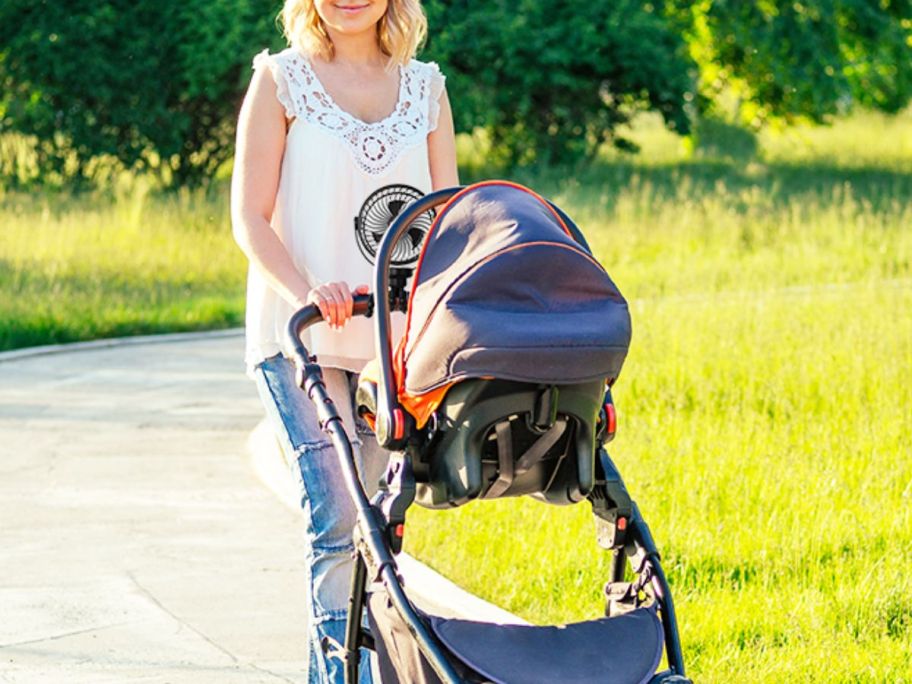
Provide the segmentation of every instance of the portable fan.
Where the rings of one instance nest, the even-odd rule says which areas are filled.
[[[422,197],[423,193],[414,187],[402,184],[394,184],[379,188],[366,199],[354,220],[356,237],[359,249],[368,261],[373,264],[380,244],[386,231],[403,209],[412,202]],[[417,260],[421,250],[421,245],[436,215],[435,209],[431,209],[416,218],[394,246],[390,264],[395,267],[412,266]]]

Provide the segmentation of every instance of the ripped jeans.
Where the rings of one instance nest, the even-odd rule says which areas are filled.
[[[353,562],[352,532],[355,522],[355,509],[346,488],[336,452],[328,436],[321,431],[315,408],[309,398],[295,383],[293,364],[281,354],[262,361],[255,369],[255,378],[260,396],[300,487],[305,524],[305,547],[308,576],[309,661],[308,684],[342,684],[344,680],[344,662],[339,658],[326,656],[322,644],[327,643],[330,652],[343,645]],[[377,445],[368,426],[357,416],[354,405],[356,374],[329,367],[323,371],[325,384],[352,441],[359,472],[371,496],[386,467],[388,454]],[[360,684],[371,684],[371,675],[363,650]]]

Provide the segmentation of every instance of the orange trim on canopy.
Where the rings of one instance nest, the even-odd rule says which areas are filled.
[[[443,400],[448,390],[456,383],[452,382],[419,395],[410,395],[405,392],[404,385],[400,387],[397,381],[397,400],[401,407],[415,419],[417,428],[422,428]],[[362,370],[359,377],[359,382],[369,381],[379,385],[380,381],[380,367],[377,359],[372,359]],[[373,430],[375,428],[375,415],[367,414],[363,416]],[[394,362],[394,374],[397,379],[403,374]]]

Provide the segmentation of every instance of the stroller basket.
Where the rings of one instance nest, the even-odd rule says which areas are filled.
[[[628,614],[562,626],[503,625],[431,616],[425,616],[434,635],[453,658],[455,667],[466,682],[477,682],[540,684],[589,684],[596,682],[607,684],[646,683],[653,679],[662,654],[663,638],[661,623],[654,608],[641,608]],[[441,681],[410,637],[399,616],[382,594],[378,592],[370,597],[371,631],[381,643],[378,649],[382,682],[406,682],[410,684],[428,684]]]
[[[652,536],[603,446],[614,436],[615,421],[610,389],[622,367],[630,337],[629,313],[623,297],[591,254],[579,230],[561,210],[529,190],[509,183],[491,182],[435,192],[411,203],[401,212],[382,238],[375,263],[374,295],[355,297],[355,315],[375,315],[376,363],[363,371],[357,398],[360,413],[374,423],[378,442],[393,453],[380,493],[370,502],[358,479],[349,438],[323,384],[321,368],[300,341],[301,330],[321,319],[315,306],[304,307],[289,320],[288,337],[298,369],[298,384],[316,404],[321,423],[338,452],[347,488],[359,512],[354,534],[356,554],[344,655],[347,683],[357,682],[362,646],[377,650],[383,683],[492,682],[504,683],[597,682],[609,684],[686,682],[672,599]],[[604,618],[560,627],[491,624],[423,614],[408,598],[397,574],[395,555],[401,550],[407,509],[415,502],[430,508],[449,508],[473,500],[528,495],[548,503],[567,504],[588,500],[593,509],[599,545],[613,554]],[[440,204],[444,205],[426,235],[409,296],[401,267],[389,277],[393,247],[415,219]],[[390,313],[393,307],[408,313],[406,333],[394,351],[390,337]],[[669,669],[656,673],[664,649]],[[371,629],[362,625],[365,610]],[[628,561],[634,578],[627,580]]]

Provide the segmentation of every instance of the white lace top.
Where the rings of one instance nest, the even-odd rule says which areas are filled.
[[[277,85],[277,96],[290,120],[272,224],[300,272],[313,284],[331,281],[347,281],[353,288],[361,283],[372,285],[372,266],[358,248],[353,222],[365,199],[377,188],[394,183],[405,183],[425,192],[432,190],[428,159],[427,135],[436,128],[444,79],[436,64],[413,61],[400,68],[399,93],[395,109],[381,121],[366,123],[341,109],[326,92],[306,57],[292,47],[277,54],[261,53],[254,58],[254,69],[269,67]],[[272,290],[253,265],[248,274],[246,321],[247,339],[246,361],[248,369],[284,349],[284,329],[294,308]],[[372,319],[357,317],[338,332],[318,323],[305,333],[305,343],[322,365],[359,371],[374,354]],[[401,315],[394,315],[394,332],[401,335]]]

